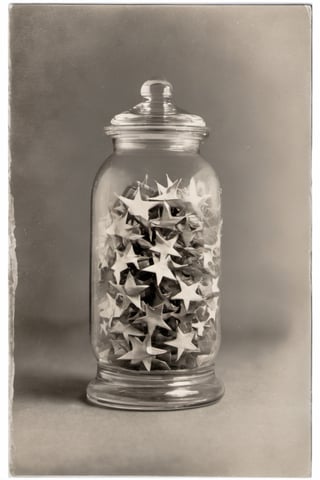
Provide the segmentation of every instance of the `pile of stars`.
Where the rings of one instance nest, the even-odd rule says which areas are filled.
[[[219,311],[219,292],[221,219],[218,212],[214,212],[211,195],[206,194],[202,184],[193,177],[187,186],[181,187],[181,178],[173,181],[167,176],[167,186],[154,181],[154,186],[150,185],[147,178],[128,187],[117,199],[113,207],[105,220],[99,257],[100,282],[99,287],[99,339],[100,361],[135,370],[172,370],[193,368],[212,363],[217,341],[217,326]]]

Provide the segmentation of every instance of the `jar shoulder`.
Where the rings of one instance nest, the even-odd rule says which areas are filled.
[[[147,176],[150,180],[165,184],[168,176],[172,182],[179,179],[183,184],[188,183],[192,177],[206,184],[210,184],[211,188],[220,190],[220,183],[216,172],[210,162],[208,161],[199,154],[169,153],[158,152],[151,154],[144,153],[138,154],[125,154],[121,155],[114,153],[108,156],[101,166],[95,178],[94,189],[98,189],[100,185],[106,186],[115,187],[119,184],[120,188],[128,184],[137,181],[142,181]]]

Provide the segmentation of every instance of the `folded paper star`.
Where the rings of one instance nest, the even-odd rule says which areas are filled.
[[[129,271],[126,281],[124,285],[120,285],[110,282],[117,291],[121,294],[127,297],[136,307],[140,309],[141,307],[141,300],[140,295],[147,287],[148,289],[148,285],[137,285],[134,280],[134,278],[130,272]]]
[[[106,230],[106,235],[114,235],[125,238],[132,241],[137,240],[143,237],[143,236],[135,232],[135,227],[127,224],[127,218],[128,216],[127,213],[123,216],[113,215],[113,221]]]
[[[201,208],[200,208],[203,203],[204,202],[212,196],[208,194],[202,195],[198,193],[196,182],[194,178],[195,177],[192,177],[189,184],[188,188],[184,191],[183,196],[184,201],[185,201],[191,205],[195,212],[196,212],[201,215]]]
[[[141,198],[140,186],[138,188],[134,199],[130,199],[120,195],[119,197],[122,202],[127,206],[130,213],[136,217],[140,217],[144,220],[149,220],[149,210],[159,204],[159,201],[146,201]]]
[[[122,254],[118,251],[116,253],[116,260],[114,264],[113,264],[111,268],[114,272],[116,279],[118,283],[120,282],[120,278],[121,272],[127,269],[128,268],[128,264],[131,263],[135,265],[137,269],[139,269],[139,267],[138,260],[144,257],[137,256],[134,251],[131,243],[129,243],[126,247]]]
[[[156,244],[149,249],[160,254],[160,257],[166,257],[170,255],[181,257],[180,253],[176,250],[173,248],[178,238],[178,235],[173,238],[169,240],[162,237],[157,231],[156,234]]]
[[[184,333],[181,331],[179,327],[177,329],[177,334],[176,339],[165,342],[166,344],[174,347],[177,348],[177,359],[178,361],[182,354],[185,350],[190,351],[196,351],[199,349],[192,342],[194,336],[194,332]]]
[[[184,220],[185,216],[173,216],[171,213],[171,209],[169,205],[165,202],[164,201],[163,208],[163,209],[161,217],[157,219],[151,220],[151,224],[154,226],[161,228],[170,229],[174,229],[175,226]]]
[[[128,307],[130,302],[128,301],[124,301],[119,304],[117,302],[108,292],[105,296],[102,301],[99,305],[99,314],[101,318],[105,318],[109,319],[109,325],[110,325],[113,318],[117,318],[120,317],[127,308]]]
[[[134,336],[144,336],[144,333],[134,327],[129,323],[130,324],[123,324],[119,319],[110,330],[111,333],[115,333],[122,334],[126,341],[129,342],[129,335]]]
[[[197,331],[198,336],[203,336],[204,334],[204,330],[207,326],[207,329],[210,325],[208,324],[208,320],[199,321],[199,320],[196,322],[192,323],[192,328],[196,329]]]
[[[163,318],[163,304],[159,307],[153,308],[147,305],[145,305],[145,315],[137,319],[135,322],[139,321],[140,323],[141,319],[146,325],[147,323],[149,337],[150,336],[151,337],[156,327],[164,328],[165,329],[170,330],[170,328],[165,322]]]
[[[142,270],[145,271],[151,272],[155,274],[157,279],[157,283],[159,286],[161,282],[164,277],[171,279],[176,280],[176,278],[170,269],[168,265],[168,259],[163,257],[159,259],[154,256],[153,259],[154,264],[147,267]]]
[[[179,293],[172,297],[172,299],[181,299],[184,303],[186,309],[188,312],[189,308],[190,302],[195,301],[202,301],[203,297],[197,293],[197,289],[200,287],[200,283],[196,283],[189,285],[188,285],[180,280],[179,278],[178,280],[181,291]]]
[[[132,349],[118,359],[125,360],[131,360],[131,364],[136,364],[142,362],[146,369],[149,371],[151,370],[151,364],[152,360],[155,356],[160,355],[167,352],[166,350],[154,347],[151,344],[151,338],[147,335],[143,342],[137,338],[133,337],[130,337],[130,341]]]
[[[181,179],[178,179],[173,182],[170,179],[168,175],[166,175],[167,179],[167,187],[162,186],[162,185],[157,182],[156,182],[158,189],[159,195],[151,198],[153,199],[151,200],[170,201],[179,199],[178,192],[177,192]]]

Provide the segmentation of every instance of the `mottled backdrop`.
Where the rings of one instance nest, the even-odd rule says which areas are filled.
[[[14,198],[18,269],[18,282],[15,305],[15,393],[12,441],[12,471],[17,474],[114,474],[254,476],[302,476],[310,473],[310,174],[311,7],[295,6],[200,6],[14,5],[10,11],[11,79],[11,187]],[[102,131],[113,115],[137,103],[140,84],[153,76],[163,76],[173,84],[176,104],[205,118],[212,132],[201,151],[215,168],[221,180],[223,192],[223,250],[222,307],[223,341],[216,368],[226,385],[226,395],[218,405],[186,412],[156,413],[115,412],[85,405],[83,398],[86,384],[96,372],[88,335],[89,221],[90,188],[97,169],[111,150],[111,144]]]

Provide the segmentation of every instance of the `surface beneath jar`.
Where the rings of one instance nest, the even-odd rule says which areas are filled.
[[[98,268],[99,272],[99,321],[98,346],[100,362],[108,363],[135,370],[171,370],[195,368],[212,363],[219,344],[219,288],[221,225],[220,211],[216,211],[211,204],[212,200],[203,183],[192,177],[184,187],[181,179],[171,180],[167,174],[167,186],[147,178],[128,186],[117,198],[113,206],[99,224]]]
[[[217,405],[176,412],[137,412],[93,407],[84,401],[87,383],[94,376],[96,365],[90,348],[86,318],[58,323],[38,320],[18,330],[16,341],[16,374],[12,429],[12,470],[15,475],[113,475],[231,476],[284,477],[308,476],[310,467],[310,389],[306,351],[308,334],[295,309],[292,314],[297,326],[296,331],[285,337],[274,327],[266,326],[265,330],[255,336],[247,329],[225,332],[217,366],[217,375],[225,381],[226,394]],[[296,351],[297,361],[292,360],[292,351]]]

